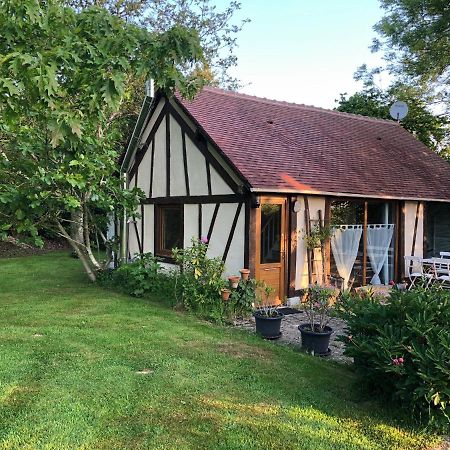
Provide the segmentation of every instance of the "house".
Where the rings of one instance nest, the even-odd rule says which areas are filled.
[[[404,277],[404,255],[435,255],[441,250],[450,250],[450,165],[430,150],[394,121],[376,119],[313,107],[264,99],[207,87],[191,102],[159,93],[145,101],[122,166],[128,185],[141,187],[146,196],[140,207],[140,217],[128,224],[126,239],[128,258],[140,252],[153,252],[170,265],[172,248],[190,245],[191,237],[208,238],[208,256],[223,258],[227,274],[237,274],[240,268],[249,268],[253,276],[273,286],[278,298],[297,296],[299,290],[325,274],[328,278],[352,281],[357,285],[384,284]],[[316,227],[331,224],[334,230],[324,249],[324,265],[321,252],[306,248],[304,236]]]

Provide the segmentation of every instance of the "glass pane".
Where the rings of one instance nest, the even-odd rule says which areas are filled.
[[[281,221],[282,205],[276,204],[263,204],[261,207],[261,264],[273,263],[277,263],[281,261]]]
[[[162,249],[167,250],[171,250],[176,247],[178,248],[182,248],[183,238],[182,232],[183,216],[183,212],[181,208],[176,208],[166,207],[162,209],[162,237],[161,241],[162,245]]]
[[[426,213],[426,257],[439,257],[441,252],[450,252],[450,205],[446,204],[432,203],[428,203],[425,209]]]
[[[331,205],[331,225],[345,229],[347,224],[351,226],[346,233],[356,233],[353,228],[361,227],[364,222],[364,203],[352,201],[333,201]],[[363,268],[364,242],[361,235],[359,241],[355,259],[348,276],[349,282],[353,281],[354,287],[363,284]],[[352,242],[352,239],[345,238],[346,245],[340,249],[342,252],[338,255],[334,255],[333,251],[331,252],[330,265],[330,274],[334,283],[334,279],[339,280],[345,273],[340,274],[337,267],[336,258],[343,260],[347,260],[349,254],[353,252],[345,247]],[[339,252],[339,249],[335,249]]]
[[[368,209],[367,253],[366,276],[365,284],[375,284],[379,283],[387,285],[390,281],[394,279],[395,230],[394,206],[390,203],[384,202],[368,202]],[[373,275],[375,274],[374,267],[379,271],[378,279]]]

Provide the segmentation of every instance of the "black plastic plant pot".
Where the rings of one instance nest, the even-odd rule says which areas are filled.
[[[325,326],[323,331],[321,332],[312,331],[310,328],[310,324],[302,324],[298,326],[301,334],[301,347],[308,352],[315,354],[313,355],[324,356],[330,354],[329,344],[331,335],[333,332],[332,328],[328,326]]]
[[[254,313],[256,328],[256,332],[266,339],[278,339],[281,335],[281,330],[280,332],[282,318],[285,316],[281,313],[278,312],[278,315],[275,317],[269,317],[262,315],[258,312]]]

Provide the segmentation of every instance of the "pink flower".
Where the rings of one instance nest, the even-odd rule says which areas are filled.
[[[399,359],[398,357],[398,362],[399,364],[403,364],[404,362],[404,360],[401,356]]]
[[[208,238],[206,236],[202,236],[200,240],[202,243],[207,244],[208,242]]]
[[[394,280],[390,280],[389,282],[389,286],[390,284],[391,286],[395,285],[395,284]]]
[[[349,339],[351,341],[353,338],[352,334],[351,336],[350,334],[348,337],[348,341]]]
[[[392,363],[395,365],[399,365],[399,360],[396,358],[392,360]]]

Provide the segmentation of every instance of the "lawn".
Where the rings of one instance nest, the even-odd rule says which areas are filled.
[[[62,253],[0,260],[0,448],[169,449],[355,449],[426,448],[435,443],[432,438],[412,429],[391,405],[382,405],[361,396],[353,374],[349,368],[303,354],[286,347],[263,341],[245,332],[212,325],[166,307],[156,300],[136,299],[104,290],[87,282],[77,261]]]

